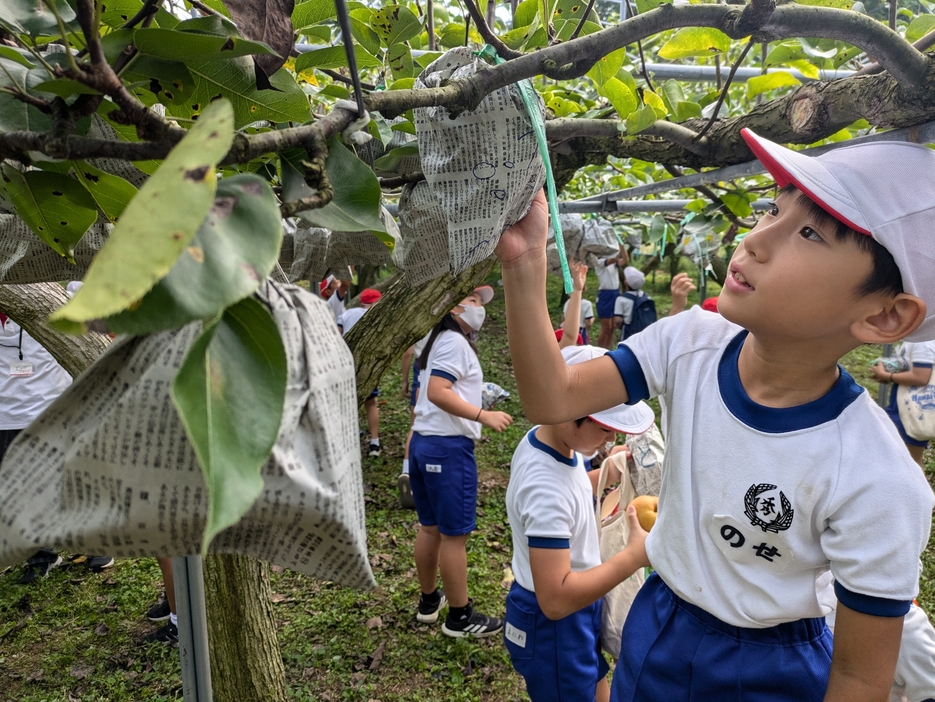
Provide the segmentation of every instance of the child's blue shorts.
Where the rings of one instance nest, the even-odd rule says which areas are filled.
[[[616,299],[620,295],[619,290],[613,289],[602,289],[598,291],[597,306],[597,314],[600,319],[609,319],[613,318]]]
[[[459,536],[476,530],[477,469],[474,454],[474,441],[464,436],[424,436],[414,431],[410,445],[410,484],[420,524],[427,526],[437,526],[440,533],[450,536]]]
[[[830,672],[833,638],[823,618],[803,619],[764,629],[734,627],[680,598],[654,572],[641,588],[629,612],[623,629],[621,653],[613,676],[611,702],[686,702],[699,700],[723,702],[821,702],[824,698]]]
[[[600,650],[599,640],[601,625],[602,600],[598,601],[560,620],[549,620],[539,607],[535,594],[514,582],[507,598],[504,633],[505,644],[514,667],[524,677],[531,702],[594,702],[596,684],[608,674],[609,667]]]

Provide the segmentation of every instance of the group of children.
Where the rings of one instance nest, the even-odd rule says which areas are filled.
[[[624,339],[615,350],[555,343],[545,298],[547,207],[540,192],[526,217],[503,233],[497,248],[503,279],[513,369],[525,413],[537,425],[521,440],[513,459],[506,503],[513,535],[515,582],[507,599],[506,621],[474,611],[467,589],[466,540],[476,526],[477,469],[472,448],[483,426],[502,432],[513,420],[503,412],[482,410],[480,386],[483,377],[471,335],[481,328],[488,292],[474,291],[434,327],[418,357],[421,382],[409,455],[409,481],[420,524],[415,553],[421,595],[416,619],[434,623],[447,602],[446,635],[485,637],[500,632],[533,700],[828,702],[887,700],[895,684],[913,702],[935,698],[935,632],[913,600],[919,590],[920,555],[928,541],[935,496],[893,422],[839,364],[841,357],[864,343],[935,340],[935,239],[927,230],[935,210],[930,184],[922,192],[879,177],[879,163],[898,164],[903,182],[931,184],[935,154],[924,146],[893,142],[862,143],[809,158],[742,130],[744,138],[781,188],[774,204],[736,248],[716,308],[718,315],[696,308],[660,321]],[[623,433],[643,432],[654,420],[643,400],[659,397],[667,440],[657,522],[648,535],[628,507],[629,541],[620,553],[601,561],[593,502],[597,478],[583,470],[584,458]],[[643,566],[653,567],[626,617],[611,686],[600,644],[602,596]],[[886,373],[886,379],[917,381],[935,360],[919,352],[905,372]],[[602,261],[599,277],[625,258]],[[643,281],[631,275],[627,286],[639,289]]]

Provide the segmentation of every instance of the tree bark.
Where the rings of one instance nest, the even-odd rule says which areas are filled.
[[[245,556],[225,554],[208,554],[204,559],[204,577],[214,702],[285,702],[287,695],[285,673],[273,616],[268,563]]]
[[[448,274],[413,289],[403,276],[395,281],[384,294],[380,301],[366,315],[367,324],[356,324],[344,339],[354,355],[356,370],[358,404],[362,404],[377,385],[389,365],[399,359],[404,351],[423,336],[468,293],[481,284],[495,264],[495,258],[490,258],[455,276]]]

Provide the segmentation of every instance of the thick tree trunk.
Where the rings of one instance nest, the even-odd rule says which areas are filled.
[[[268,563],[245,556],[210,554],[204,558],[204,577],[214,702],[285,702],[287,695],[284,667],[276,632],[272,608]]]
[[[366,324],[356,324],[345,339],[355,358],[358,402],[361,405],[377,385],[387,368],[399,358],[406,349],[427,333],[438,320],[484,280],[495,264],[495,259],[490,258],[456,276],[448,274],[413,289],[404,278],[400,278],[385,291],[381,300],[366,314]]]

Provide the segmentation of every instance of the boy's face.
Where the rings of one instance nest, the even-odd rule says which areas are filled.
[[[574,422],[570,423],[572,435],[566,438],[566,443],[574,450],[586,455],[590,455],[615,438],[616,432],[601,425],[587,417],[579,427]]]
[[[755,336],[798,341],[816,340],[833,336],[850,336],[849,328],[861,313],[857,289],[871,273],[872,258],[849,239],[838,240],[831,226],[818,224],[797,201],[798,193],[783,193],[736,249],[729,266],[727,277],[718,301],[718,310],[725,317],[751,331]]]

